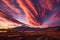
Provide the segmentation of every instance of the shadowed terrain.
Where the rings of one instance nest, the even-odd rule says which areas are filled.
[[[36,30],[38,29],[34,30],[23,30],[11,29],[0,29],[0,40],[6,40],[4,39],[9,40],[60,40],[60,26],[56,26],[58,27],[52,27],[44,29],[42,27],[42,30]],[[32,29],[34,29],[33,27]],[[26,27],[26,29],[27,29],[27,28]],[[28,29],[29,29],[29,28],[28,27]],[[31,28],[30,27],[30,29],[31,29]]]

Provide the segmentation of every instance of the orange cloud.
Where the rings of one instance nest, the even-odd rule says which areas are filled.
[[[25,12],[26,15],[26,18],[28,22],[31,25],[39,26],[41,24],[37,22],[37,20],[35,19],[35,16],[37,16],[38,14],[32,2],[32,4],[30,0],[25,0],[23,1],[23,0],[16,0],[19,5],[23,10]],[[31,12],[31,9],[33,12]],[[25,4],[24,2],[26,2]],[[34,12],[34,13],[33,12]]]
[[[21,10],[17,8],[12,4],[9,3],[9,0],[2,0],[6,5],[16,12],[19,13],[21,12]],[[11,1],[12,1],[13,0],[11,0]]]
[[[0,26],[7,26],[6,28],[11,26],[11,29],[13,25],[14,27],[23,25],[24,24],[20,22],[11,17],[8,17],[10,16],[4,13],[4,12],[0,10]],[[1,27],[1,28],[2,28],[3,27]]]

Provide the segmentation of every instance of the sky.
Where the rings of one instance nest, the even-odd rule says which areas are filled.
[[[0,0],[0,25],[4,25],[13,26],[18,26],[22,24],[27,24],[32,26],[46,28],[44,27],[55,26],[60,25],[60,0]]]

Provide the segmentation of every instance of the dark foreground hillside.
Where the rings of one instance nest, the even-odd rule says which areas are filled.
[[[0,40],[60,40],[60,26],[57,27],[49,28],[48,28],[41,30],[23,30],[11,29],[0,29]]]

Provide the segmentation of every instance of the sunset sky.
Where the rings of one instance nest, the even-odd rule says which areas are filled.
[[[43,27],[55,26],[60,25],[60,0],[0,0],[0,27],[2,25],[15,26],[19,26],[23,24],[27,24],[32,26],[36,26],[39,27],[37,26],[42,27],[45,28]]]

